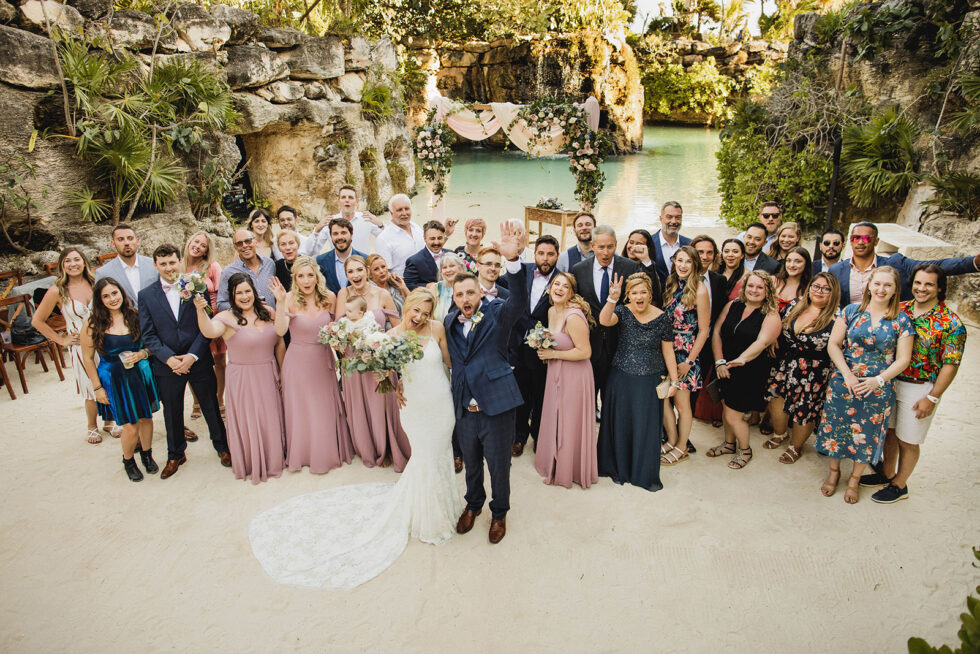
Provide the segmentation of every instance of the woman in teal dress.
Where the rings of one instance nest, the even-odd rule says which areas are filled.
[[[453,307],[452,282],[458,272],[466,271],[466,267],[459,255],[452,253],[444,252],[440,261],[440,280],[427,285],[428,290],[436,297],[437,303],[432,315],[432,319],[441,322]]]
[[[900,281],[896,269],[883,265],[872,273],[861,304],[849,304],[836,320],[827,348],[828,353],[836,369],[830,379],[820,427],[816,439],[816,449],[830,458],[828,477],[820,489],[824,496],[833,496],[840,478],[840,460],[846,457],[854,462],[844,497],[846,503],[853,504],[858,502],[860,478],[866,465],[880,460],[890,413],[894,398],[893,381],[909,364],[915,331],[909,317],[899,310]]]
[[[152,457],[152,414],[159,409],[159,399],[148,359],[150,352],[142,347],[137,313],[119,283],[110,276],[97,281],[93,289],[92,310],[81,336],[83,364],[94,389],[101,413],[105,413],[103,407],[109,407],[118,425],[122,427],[121,440],[124,468],[131,481],[138,482],[144,478],[135,462],[134,456],[138,443],[142,461],[147,473],[153,474],[159,470]],[[100,357],[99,365],[94,362],[96,352]]]

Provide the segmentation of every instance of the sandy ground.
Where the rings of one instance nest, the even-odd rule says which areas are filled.
[[[295,472],[257,486],[237,480],[220,465],[206,437],[188,447],[188,462],[173,478],[133,484],[123,474],[119,444],[111,439],[95,447],[84,442],[84,413],[71,385],[31,365],[31,393],[12,402],[0,391],[5,454],[0,459],[0,652],[263,652],[267,651],[406,652],[714,652],[904,651],[908,636],[921,635],[934,643],[953,642],[966,595],[979,583],[969,546],[980,545],[980,446],[973,392],[980,381],[980,331],[972,329],[962,372],[938,411],[907,501],[889,506],[874,504],[867,489],[858,505],[845,506],[842,492],[827,500],[817,491],[826,465],[811,449],[793,466],[781,465],[755,432],[756,459],[740,473],[702,454],[721,437],[711,426],[696,424],[692,439],[700,450],[691,462],[663,471],[664,491],[655,494],[602,479],[588,491],[543,486],[527,453],[514,463],[507,539],[495,547],[487,544],[488,513],[484,512],[473,531],[438,548],[413,541],[388,572],[351,592],[299,589],[272,583],[251,554],[246,527],[256,513],[301,493],[353,483],[396,479],[392,470],[365,469],[359,461],[323,476]],[[157,461],[166,458],[162,418],[156,423]]]

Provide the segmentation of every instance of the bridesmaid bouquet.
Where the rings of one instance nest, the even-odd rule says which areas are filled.
[[[191,300],[197,295],[203,295],[207,289],[206,282],[200,272],[196,271],[188,274],[182,274],[176,282],[178,293],[182,301],[187,301]],[[205,307],[207,314],[211,314],[211,307],[209,306]]]
[[[344,317],[320,328],[318,335],[318,340],[321,344],[326,345],[342,353],[346,351],[348,347],[353,347],[354,342],[365,330],[363,326],[357,325]],[[375,330],[380,329],[372,319]]]
[[[342,362],[343,369],[348,375],[358,372],[373,372],[378,380],[377,392],[384,394],[393,392],[395,388],[390,372],[400,373],[408,363],[423,358],[423,349],[417,335],[411,332],[401,335],[389,334],[378,331],[361,334],[352,345],[352,354]]]
[[[552,348],[557,344],[549,329],[545,328],[539,320],[535,327],[528,332],[525,341],[528,346],[535,350]]]

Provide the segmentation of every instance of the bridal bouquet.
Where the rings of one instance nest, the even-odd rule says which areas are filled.
[[[192,300],[197,295],[203,295],[207,289],[206,283],[201,273],[196,271],[191,273],[181,275],[175,283],[180,297],[182,301]],[[208,306],[205,311],[210,314],[212,309]]]
[[[384,394],[395,390],[390,373],[400,373],[408,363],[423,358],[423,349],[417,335],[411,332],[401,335],[391,334],[375,331],[360,335],[352,345],[352,353],[342,361],[343,370],[349,375],[358,372],[374,372],[378,381],[377,392]]]
[[[372,319],[369,324],[357,324],[344,317],[320,328],[318,335],[318,340],[321,344],[326,345],[341,353],[345,352],[349,347],[353,348],[356,341],[365,333],[371,331],[379,331],[380,327]]]
[[[533,329],[528,332],[525,341],[528,346],[535,350],[552,348],[556,345],[556,341],[548,328],[544,327],[539,320]]]

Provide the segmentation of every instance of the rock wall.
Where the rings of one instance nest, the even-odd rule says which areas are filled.
[[[624,43],[611,43],[598,35],[586,33],[553,37],[546,40],[533,40],[529,38],[504,39],[492,42],[444,43],[416,41],[409,46],[408,54],[417,58],[423,69],[435,78],[437,87],[444,96],[467,102],[502,102],[525,103],[541,97],[556,96],[582,101],[592,94],[599,100],[604,118],[600,127],[606,129],[618,153],[638,151],[642,145],[642,123],[643,93],[635,56],[630,46]],[[490,142],[502,145],[503,141],[498,135]]]
[[[394,111],[391,118],[373,123],[362,111],[361,96],[366,84],[394,84],[392,73],[398,64],[395,48],[389,40],[371,41],[365,38],[311,37],[295,30],[262,26],[254,13],[217,4],[208,10],[193,4],[180,4],[159,33],[158,58],[193,57],[203,60],[231,86],[242,121],[228,134],[218,134],[192,154],[195,165],[199,156],[219,158],[226,169],[234,170],[245,156],[250,182],[273,207],[286,203],[297,208],[309,224],[333,209],[338,186],[350,182],[361,188],[372,209],[381,212],[390,194],[415,187],[415,167],[403,111]],[[0,149],[10,148],[37,163],[37,179],[27,181],[41,204],[32,248],[51,251],[69,244],[80,244],[93,251],[106,251],[110,226],[85,224],[67,200],[72,190],[95,183],[86,165],[75,157],[73,143],[59,136],[66,133],[60,89],[51,46],[44,29],[39,0],[29,0],[17,7],[0,0],[0,30]],[[46,0],[48,17],[67,31],[106,39],[115,49],[128,51],[148,63],[158,32],[152,16],[134,11],[109,12],[109,0],[85,0],[75,8]],[[223,218],[196,222],[185,196],[158,214],[136,216],[146,249],[164,240],[182,242],[189,233],[205,227],[215,234],[227,253],[232,226]],[[30,271],[54,255],[49,251],[21,263]],[[34,152],[26,153],[35,129],[49,138],[37,138]]]

